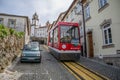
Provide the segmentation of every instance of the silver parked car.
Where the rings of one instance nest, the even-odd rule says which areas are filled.
[[[30,43],[26,45],[25,44],[23,49],[22,49],[21,62],[41,62],[41,54],[39,46],[40,45],[36,42],[33,43],[35,44]]]

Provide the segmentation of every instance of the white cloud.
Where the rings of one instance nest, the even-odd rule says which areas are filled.
[[[7,12],[9,13],[22,15],[29,16],[31,18],[34,13],[37,12],[40,20],[40,24],[44,25],[47,20],[50,20],[51,23],[52,21],[56,20],[60,13],[66,11],[72,2],[74,0],[11,0],[13,1],[7,0],[2,0],[2,4],[3,4],[0,9],[0,13],[1,11],[5,13]]]
[[[50,20],[51,23],[52,21],[56,20],[60,13],[66,11],[72,2],[74,0],[35,0],[37,1],[32,1],[32,5],[37,13],[38,13],[40,21],[40,22],[43,26],[47,20]]]

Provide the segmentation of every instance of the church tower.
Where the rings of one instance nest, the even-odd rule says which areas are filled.
[[[32,21],[32,26],[34,26],[36,28],[40,27],[39,26],[39,21],[37,13],[36,12],[33,14]]]
[[[31,37],[35,36],[36,32],[35,34],[37,28],[39,28],[39,21],[37,13],[35,12],[32,17],[31,30]]]

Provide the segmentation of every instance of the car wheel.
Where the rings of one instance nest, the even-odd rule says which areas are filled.
[[[38,62],[41,63],[41,60]]]
[[[41,62],[41,57],[39,62],[40,64]]]
[[[39,63],[41,63],[41,56],[40,59]]]
[[[24,62],[20,60],[21,64],[22,63]]]

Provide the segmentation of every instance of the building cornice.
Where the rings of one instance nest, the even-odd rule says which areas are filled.
[[[62,22],[64,20],[66,16],[69,12],[73,6],[78,0],[73,0],[72,4],[70,6],[61,20]]]
[[[79,1],[83,4],[88,0],[73,0],[72,4],[70,6],[61,20],[62,21],[63,21],[69,12],[75,4]],[[91,1],[92,1],[93,0],[91,0]]]
[[[26,18],[27,20],[27,26],[28,34],[30,34],[30,26],[29,28],[30,24],[29,26],[30,21],[28,16],[24,16],[11,14],[1,13],[0,14],[0,15],[5,16],[11,16],[9,17],[13,16],[11,17],[17,17]]]
[[[7,16],[19,17],[28,18],[28,16],[24,16],[11,14],[1,13],[0,14],[0,15]]]
[[[60,13],[58,18],[57,19],[55,24],[58,22],[62,15],[65,16],[63,14],[67,13],[65,12],[67,11]]]

